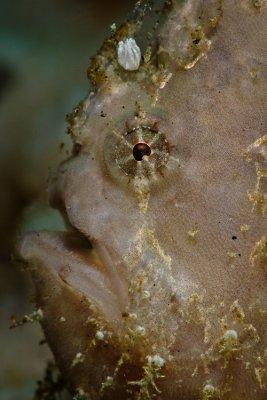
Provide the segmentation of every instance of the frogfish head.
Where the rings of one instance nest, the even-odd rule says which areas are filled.
[[[19,252],[28,265],[36,288],[36,303],[43,311],[42,327],[70,393],[84,399],[138,399],[186,400],[229,399],[263,400],[266,396],[266,334],[266,308],[267,226],[267,141],[264,102],[266,98],[266,61],[263,50],[266,43],[266,9],[263,2],[222,0],[165,1],[161,8],[138,2],[132,20],[118,28],[106,42],[92,61],[88,71],[93,90],[68,117],[69,129],[74,145],[73,155],[61,164],[50,183],[51,205],[60,209],[66,220],[66,230],[62,232],[32,232],[23,237],[19,245]]]

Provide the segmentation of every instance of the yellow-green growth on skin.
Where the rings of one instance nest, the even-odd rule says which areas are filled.
[[[141,380],[137,381],[128,382],[129,385],[139,386],[139,392],[137,398],[139,400],[150,400],[154,398],[156,394],[161,392],[157,386],[157,380],[165,377],[162,375],[161,371],[166,361],[158,355],[153,356],[148,356],[146,365],[143,368],[143,377]]]

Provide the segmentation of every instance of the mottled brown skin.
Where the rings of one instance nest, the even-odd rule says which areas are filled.
[[[266,133],[265,101],[266,97],[266,7],[254,7],[254,2],[226,0],[217,16],[215,29],[205,31],[206,38],[212,42],[209,51],[203,39],[203,57],[193,56],[194,65],[184,64],[184,54],[180,58],[181,44],[175,49],[178,22],[191,15],[194,23],[202,7],[203,15],[220,3],[216,1],[175,3],[159,31],[160,45],[168,56],[164,69],[173,75],[162,89],[150,80],[150,68],[131,74],[119,69],[115,59],[105,67],[107,77],[79,108],[71,121],[71,134],[80,151],[60,166],[51,188],[51,202],[60,208],[73,229],[60,233],[39,232],[26,235],[19,248],[22,256],[31,266],[36,287],[38,305],[44,312],[43,329],[71,393],[80,388],[88,399],[183,399],[190,400],[199,399],[260,400],[266,398],[266,376],[264,358],[266,321],[265,316],[267,251],[264,243],[267,227],[265,209],[266,193],[263,176],[260,180],[260,197],[248,197],[248,191],[254,193],[257,181],[256,166],[264,175],[267,157],[265,138],[248,148]],[[168,144],[168,161],[159,152],[163,165],[147,177],[126,176],[116,160],[117,138],[122,144],[124,132],[146,125],[161,133]],[[158,368],[146,358],[156,355],[165,361]],[[74,361],[77,353],[82,353],[83,359],[78,365]],[[238,336],[233,339],[225,339],[230,330]],[[96,336],[98,331],[104,332],[104,341]],[[112,384],[105,385],[108,376],[113,378]],[[144,162],[150,163],[148,155]]]

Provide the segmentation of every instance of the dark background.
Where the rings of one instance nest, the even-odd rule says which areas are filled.
[[[49,208],[47,204],[46,181],[49,174],[68,153],[71,147],[70,140],[66,133],[65,115],[86,95],[89,89],[86,73],[90,58],[96,51],[110,32],[110,26],[114,21],[117,25],[126,18],[135,0],[0,0],[0,400],[31,400],[35,387],[35,381],[42,377],[45,364],[52,357],[47,347],[38,343],[44,338],[38,324],[27,324],[22,327],[10,330],[11,316],[15,315],[19,320],[34,310],[33,297],[30,279],[22,267],[13,261],[13,250],[17,235],[24,231],[41,228],[56,229],[63,225],[59,214]]]

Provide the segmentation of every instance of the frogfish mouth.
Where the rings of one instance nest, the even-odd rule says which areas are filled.
[[[36,305],[43,311],[42,325],[45,335],[70,394],[76,399],[195,400],[219,399],[236,400],[266,400],[266,335],[267,205],[266,60],[266,1],[239,0],[174,0],[154,3],[139,1],[129,21],[117,28],[112,24],[112,33],[92,60],[88,72],[91,83],[91,92],[68,116],[69,132],[73,141],[73,154],[58,169],[50,180],[49,188],[51,205],[59,209],[66,219],[66,230],[59,232],[38,231],[26,234],[19,242],[19,252],[31,273],[36,290]]]

